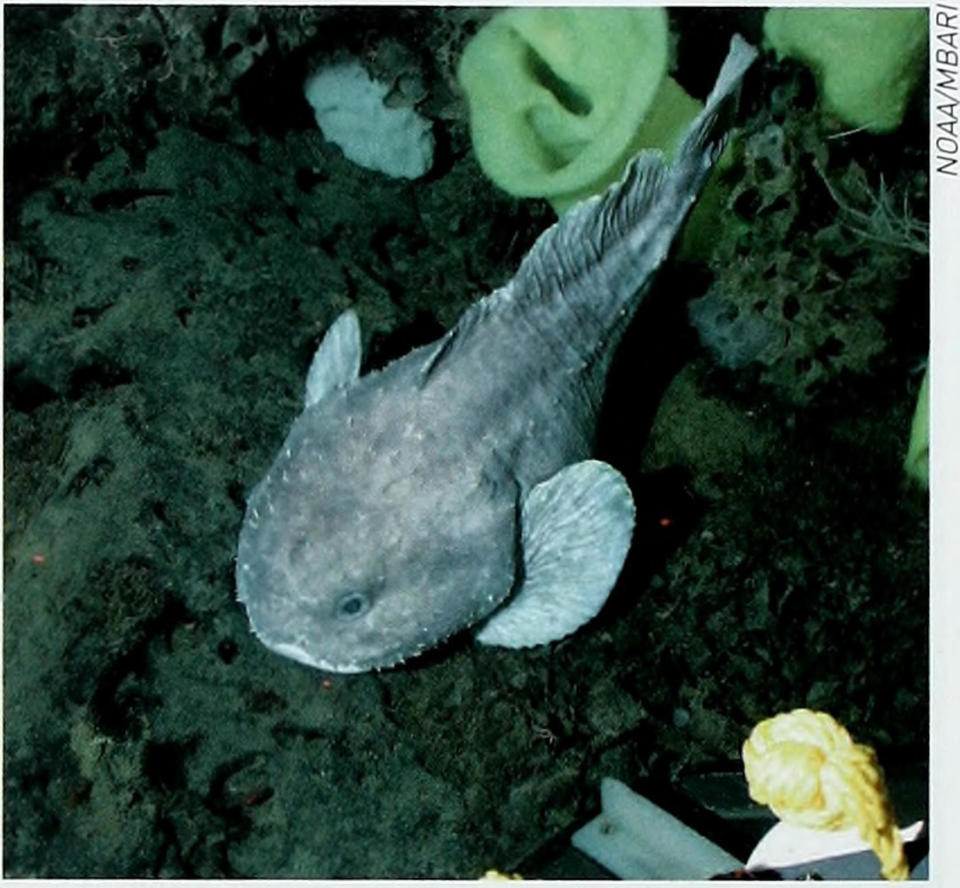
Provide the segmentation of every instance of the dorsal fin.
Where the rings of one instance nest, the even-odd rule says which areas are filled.
[[[499,299],[503,298],[508,285],[470,306],[461,316],[455,325],[436,343],[421,366],[419,383],[422,386],[444,361],[469,335],[473,329],[491,310]]]
[[[463,318],[461,318],[456,325],[447,332],[436,344],[421,367],[420,372],[420,384],[423,385],[453,347]]]

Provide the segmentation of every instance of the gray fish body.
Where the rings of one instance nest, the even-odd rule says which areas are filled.
[[[736,37],[715,89],[666,170],[658,155],[643,153],[632,161],[623,180],[602,196],[584,201],[540,237],[509,284],[472,306],[446,336],[360,378],[360,334],[355,314],[347,312],[330,327],[310,368],[305,406],[269,471],[250,495],[238,546],[237,587],[255,632],[270,649],[315,667],[351,673],[395,665],[471,625],[484,643],[521,647],[563,637],[596,614],[613,585],[629,547],[634,511],[630,491],[616,469],[589,458],[607,371],[618,341],[710,170],[721,145],[712,137],[716,118],[756,53]]]

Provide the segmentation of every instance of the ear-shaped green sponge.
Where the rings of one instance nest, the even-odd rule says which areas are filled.
[[[558,213],[617,178],[626,160],[641,147],[657,147],[671,153],[687,124],[702,107],[665,74],[668,62],[668,21],[663,8],[517,8],[498,13],[466,46],[457,75],[468,97],[474,151],[484,172],[502,189],[519,197],[546,197]]]
[[[793,57],[810,67],[817,79],[823,110],[836,117],[844,124],[876,132],[891,131],[900,124],[910,95],[921,77],[928,39],[926,8],[780,8],[769,10],[764,21],[764,34],[779,56]]]

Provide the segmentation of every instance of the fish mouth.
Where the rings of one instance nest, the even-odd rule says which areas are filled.
[[[390,668],[400,664],[410,657],[420,653],[423,648],[417,650],[412,654],[403,657],[399,652],[366,660],[357,660],[346,662],[334,662],[315,657],[297,645],[283,642],[268,645],[274,652],[311,667],[324,671],[345,674],[356,674],[371,671]]]
[[[335,668],[332,664],[314,657],[297,645],[286,643],[275,643],[270,645],[271,649],[276,653],[294,660],[308,666],[328,671],[343,672],[360,672],[363,668],[352,664],[346,664],[340,668]]]

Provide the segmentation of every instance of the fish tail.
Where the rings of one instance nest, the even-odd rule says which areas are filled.
[[[668,167],[660,150],[642,150],[629,163],[622,178],[604,193],[580,202],[538,240],[517,273],[516,283],[533,290],[572,293],[579,289],[585,298],[592,299],[592,311],[609,315],[603,322],[612,324],[626,306],[635,307],[635,295],[645,288],[666,256],[675,235],[697,197],[726,143],[726,132],[735,110],[739,83],[757,55],[757,50],[738,35],[734,35],[726,58],[704,106],[682,138]],[[598,303],[599,293],[605,293],[605,313]]]
[[[613,267],[612,290],[628,297],[628,291],[635,288],[638,277],[648,277],[664,260],[676,234],[696,200],[727,143],[739,96],[739,86],[745,73],[757,56],[757,51],[738,34],[733,36],[728,53],[703,108],[691,123],[676,149],[668,169],[657,152],[642,152],[633,159],[617,190],[607,195],[609,206],[601,208],[602,225],[618,233],[625,243],[623,262]]]

